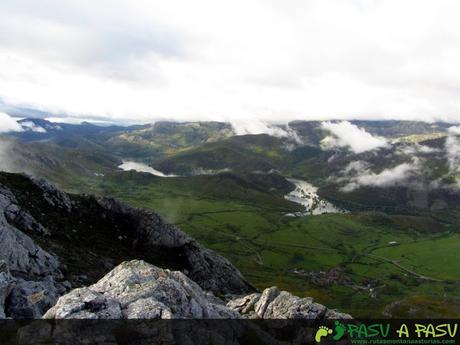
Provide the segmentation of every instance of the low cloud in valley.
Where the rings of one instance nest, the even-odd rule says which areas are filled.
[[[335,122],[331,122],[327,121],[322,123],[322,128],[327,131],[329,131],[332,135],[325,138],[322,142],[323,148],[330,149],[340,147],[346,147],[355,153],[360,153],[390,146],[385,138],[372,135],[365,130],[347,121]]]
[[[351,162],[343,172],[345,176],[338,179],[339,182],[346,181],[346,183],[340,190],[343,192],[351,192],[363,187],[390,187],[406,185],[410,182],[412,178],[418,174],[419,168],[418,160],[414,159],[413,163],[403,163],[392,168],[388,168],[378,173],[373,172],[368,163],[361,161]]]
[[[447,158],[450,170],[451,173],[456,175],[460,174],[460,126],[458,126],[449,128],[449,134],[446,140],[445,148],[446,154],[446,158]],[[457,175],[457,182],[460,186],[460,181]]]
[[[302,145],[302,141],[299,137],[298,134],[287,125],[281,126],[282,125],[269,124],[259,120],[247,120],[243,121],[232,121],[232,125],[235,135],[261,134],[265,134],[276,137],[281,138],[288,138],[297,143]]]

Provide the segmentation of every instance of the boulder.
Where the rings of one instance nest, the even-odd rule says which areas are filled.
[[[6,314],[15,319],[36,319],[41,318],[42,315],[57,302],[59,296],[60,296],[67,291],[65,285],[55,281],[52,276],[48,276],[41,280],[33,281],[21,279],[16,279],[6,300],[7,303]]]
[[[55,306],[50,309],[43,318],[72,319],[80,319],[84,318],[95,319],[135,319],[139,318],[146,319],[195,318],[199,319],[236,318],[241,317],[237,312],[225,306],[222,301],[219,305],[214,298],[211,302],[200,286],[180,272],[162,269],[140,260],[135,260],[124,262],[115,268],[95,284],[88,287],[74,290],[60,298]]]
[[[351,319],[350,315],[341,313],[337,311],[326,308],[325,306],[315,302],[312,298],[308,297],[302,298],[291,294],[285,291],[280,291],[277,287],[272,287],[264,290],[261,294],[257,293],[233,299],[226,303],[228,307],[240,313],[245,318],[274,319],[306,319],[310,320],[335,319]]]
[[[255,305],[255,312],[259,318],[263,318],[265,314],[265,312],[272,301],[278,296],[280,292],[277,287],[271,287],[264,290],[258,301]]]
[[[227,304],[228,307],[235,310],[241,314],[245,314],[254,313],[255,306],[256,304],[260,299],[261,294],[259,293],[256,293],[249,295],[239,298],[234,299],[229,301]]]

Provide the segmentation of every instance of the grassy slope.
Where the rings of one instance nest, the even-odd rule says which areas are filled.
[[[342,215],[337,214],[298,218],[285,217],[285,213],[294,210],[297,206],[284,200],[285,186],[270,192],[264,191],[264,183],[250,182],[249,175],[243,178],[230,174],[181,178],[157,178],[147,174],[124,172],[93,180],[91,190],[100,194],[111,195],[134,205],[153,209],[204,244],[229,258],[253,284],[260,288],[275,285],[300,295],[312,296],[321,302],[359,316],[422,316],[427,315],[460,316],[460,287],[457,282],[460,278],[460,262],[453,257],[460,246],[460,240],[457,227],[453,225],[442,225],[431,218],[423,216],[394,215],[390,216],[379,213],[358,213]],[[306,278],[292,273],[295,268],[307,271],[322,271],[341,266],[356,285],[364,286],[370,281],[375,281],[377,297],[372,299],[367,291],[336,285],[320,286],[313,284]],[[448,280],[441,282],[418,279],[404,269],[438,280]],[[389,241],[397,241],[399,246],[390,246]]]

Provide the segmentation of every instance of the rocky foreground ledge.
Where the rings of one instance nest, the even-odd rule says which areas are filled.
[[[27,176],[0,172],[0,319],[79,319],[311,319],[348,318],[349,316],[329,309],[310,298],[301,298],[273,287],[258,293],[228,260],[201,245],[177,228],[167,223],[155,213],[130,207],[111,199],[66,194],[44,181],[31,179]]]
[[[329,318],[338,319],[350,318],[350,316],[328,309],[324,306],[315,302],[310,298],[300,298],[285,291],[280,291],[275,287],[269,288],[260,293],[255,293],[247,296],[231,299],[225,304],[224,300],[204,291],[200,287],[181,272],[166,270],[159,268],[140,260],[134,260],[127,262],[123,262],[95,284],[88,287],[76,289],[61,297],[56,304],[44,315],[45,319],[55,318],[60,319],[175,319],[179,318],[206,319],[228,319],[249,318],[272,319],[325,319]]]

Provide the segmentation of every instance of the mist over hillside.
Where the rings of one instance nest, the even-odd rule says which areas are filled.
[[[274,285],[301,296],[312,296],[320,302],[358,316],[405,317],[435,315],[446,317],[458,315],[460,295],[458,269],[450,257],[459,249],[460,193],[460,132],[456,124],[401,121],[292,121],[288,123],[164,122],[132,126],[58,123],[41,119],[20,118],[0,136],[1,170],[47,179],[68,192],[93,194],[102,197],[113,197],[134,206],[153,210],[203,244],[229,259],[254,287],[262,289]],[[367,307],[371,303],[376,306],[372,310]]]

